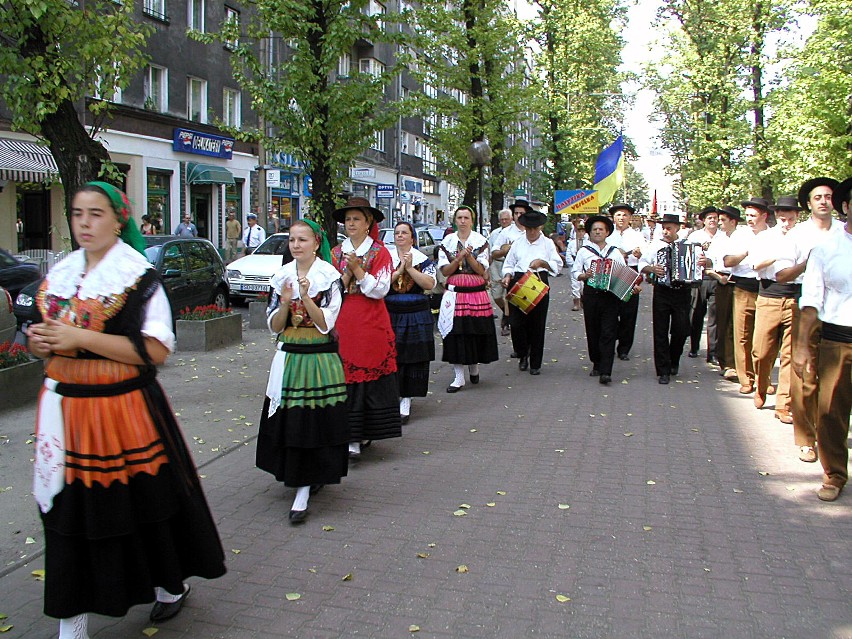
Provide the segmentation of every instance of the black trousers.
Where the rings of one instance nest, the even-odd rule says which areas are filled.
[[[690,328],[691,289],[687,287],[676,289],[660,285],[656,285],[654,291],[652,306],[655,369],[658,376],[670,374],[672,370],[678,369],[680,360]]]
[[[594,367],[603,375],[612,375],[613,364],[615,353],[615,346],[618,330],[619,307],[622,303],[614,294],[598,290],[586,285],[582,295],[584,319],[589,357]]]
[[[513,349],[520,357],[529,357],[529,365],[531,369],[540,369],[542,365],[547,316],[550,297],[549,291],[536,306],[527,315],[514,305],[510,304],[509,323]],[[544,283],[548,283],[547,273],[537,273]],[[511,280],[512,285],[524,273],[516,273]]]
[[[639,310],[639,295],[634,293],[629,300],[625,302],[619,301],[619,312],[617,332],[617,346],[616,350],[619,355],[627,355],[633,346],[635,331]]]
[[[690,341],[690,351],[696,353],[700,350],[700,342],[704,327],[704,321],[709,309],[710,297],[714,294],[715,288],[715,281],[711,278],[705,277],[700,284],[692,289],[691,310],[690,331],[689,335]],[[715,349],[715,345],[712,351],[710,347],[710,327],[708,318],[708,360]],[[712,317],[714,324],[713,329],[715,334],[715,317]]]

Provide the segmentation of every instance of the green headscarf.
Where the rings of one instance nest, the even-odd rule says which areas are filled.
[[[330,245],[326,235],[322,228],[315,221],[305,218],[302,220],[313,230],[318,240],[320,245],[318,253],[318,256],[326,262],[331,263],[331,256]]]
[[[141,253],[145,255],[146,244],[137,223],[131,216],[131,204],[127,194],[111,184],[101,181],[89,181],[82,188],[91,186],[103,191],[110,201],[121,226],[120,236],[122,241]]]

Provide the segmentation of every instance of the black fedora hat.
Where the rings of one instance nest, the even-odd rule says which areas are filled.
[[[796,197],[792,196],[783,196],[778,198],[775,204],[770,207],[773,211],[786,210],[794,210],[799,211],[803,210],[799,204]]]
[[[660,224],[670,223],[674,223],[680,225],[682,221],[679,215],[674,213],[665,213],[659,220]]]
[[[756,208],[764,211],[769,213],[771,204],[768,200],[760,197],[753,197],[748,200],[742,201],[741,204],[744,208],[749,207]]]
[[[720,215],[724,214],[728,217],[734,220],[740,221],[742,218],[741,211],[735,207],[729,206],[723,206],[718,209]]]
[[[713,206],[708,206],[701,210],[697,215],[698,219],[703,221],[708,214],[715,213],[717,214],[721,212],[719,209]]]
[[[523,199],[516,199],[511,206],[513,214],[516,207],[520,207],[524,208],[526,213],[533,212],[534,210],[528,201]]]
[[[837,180],[827,177],[817,177],[806,181],[800,188],[798,194],[798,201],[804,210],[809,210],[808,203],[811,191],[818,186],[827,186],[834,190],[840,184]]]
[[[849,177],[842,182],[833,190],[832,199],[832,203],[835,210],[840,216],[845,216],[842,205],[844,203],[849,203],[850,193],[852,190],[852,177]]]
[[[619,210],[626,210],[633,214],[635,213],[635,208],[625,203],[615,203],[607,210],[611,216],[615,212]]]
[[[370,205],[369,200],[363,197],[355,196],[348,199],[345,205],[337,209],[333,213],[333,217],[337,222],[344,223],[346,212],[352,209],[358,209],[369,212],[372,217],[374,222],[380,222],[385,219],[382,211]]]
[[[543,213],[533,210],[529,210],[520,215],[517,221],[522,226],[530,228],[536,228],[545,225],[547,221],[547,216]]]
[[[614,223],[612,219],[608,217],[601,215],[591,215],[586,219],[585,224],[585,228],[587,231],[591,231],[592,225],[597,222],[601,222],[604,223],[607,229],[607,236],[611,235],[614,231]]]

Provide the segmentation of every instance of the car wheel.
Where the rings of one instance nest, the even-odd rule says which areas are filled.
[[[215,293],[210,303],[218,307],[225,308],[229,307],[229,299],[228,292],[221,288],[218,288]]]

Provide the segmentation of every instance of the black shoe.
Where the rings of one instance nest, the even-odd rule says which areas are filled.
[[[352,461],[356,461],[360,460],[361,456],[361,452],[357,452],[349,451],[348,456],[349,460]]]
[[[623,354],[618,354],[618,359],[624,361],[629,361],[630,359],[629,355],[625,353],[621,353]]]
[[[659,384],[669,384],[670,380],[670,376],[667,374],[665,375],[661,375],[658,380]]]
[[[689,351],[688,356],[690,358],[697,358],[698,356],[698,351]]]
[[[303,510],[290,510],[289,515],[289,520],[292,525],[298,525],[304,523],[307,517],[308,511],[307,509]]]
[[[323,489],[324,485],[320,484],[318,485],[312,485],[310,488],[309,493],[311,496],[315,495],[321,491]]]
[[[520,358],[519,365],[519,370],[522,371],[527,371],[529,367],[529,358],[526,356],[524,356]]]
[[[719,364],[718,360],[714,357],[711,357],[706,360],[708,364],[718,366]]]
[[[599,383],[602,384],[609,384],[611,381],[611,377],[610,375],[602,374],[599,378]]]
[[[480,377],[477,373],[477,375],[470,375],[470,380],[472,384],[478,384],[480,380]]]
[[[678,375],[679,369],[678,367],[671,367],[670,370],[670,376],[674,376]]]
[[[462,387],[457,386],[449,385],[446,390],[447,393],[456,393],[460,391]]]
[[[600,375],[600,371],[596,368],[593,368],[590,374],[591,377],[595,377]]]
[[[361,446],[362,450],[371,446],[372,442],[372,440],[364,440],[361,442]]]
[[[541,369],[537,368],[533,368],[531,369],[530,370],[530,374],[536,376],[541,374]]]
[[[401,424],[404,425],[408,423],[409,421],[410,415],[401,415]]]
[[[180,612],[191,590],[190,586],[186,584],[184,593],[178,600],[172,603],[167,603],[156,601],[149,616],[150,621],[155,622],[161,622],[172,618]]]
[[[512,351],[511,355],[510,353],[510,358],[518,358],[520,357],[518,353],[514,351]]]

